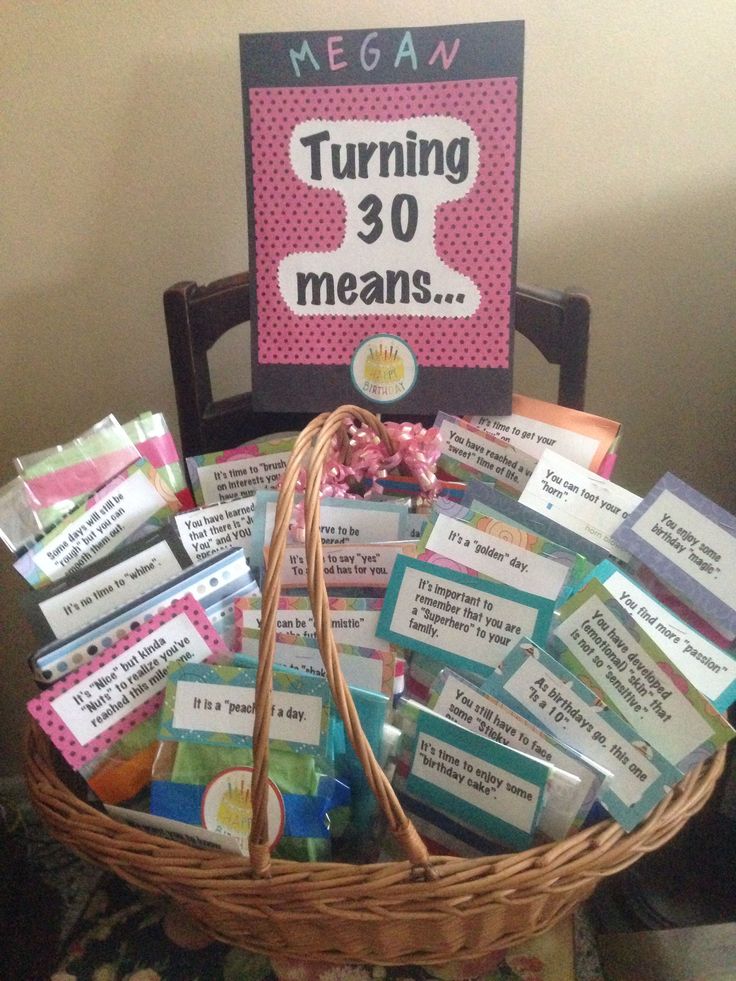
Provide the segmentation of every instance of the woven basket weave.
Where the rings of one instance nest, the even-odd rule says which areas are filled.
[[[390,448],[390,437],[377,417],[358,407],[345,406],[315,419],[298,437],[282,482],[265,578],[254,729],[253,823],[249,841],[250,859],[183,845],[119,823],[83,800],[84,791],[35,722],[29,724],[24,768],[32,801],[54,835],[82,856],[109,869],[144,890],[168,896],[213,937],[229,944],[272,955],[337,963],[430,964],[474,958],[518,943],[546,930],[590,896],[600,879],[624,868],[672,838],[709,798],[724,767],[725,749],[689,772],[634,832],[627,834],[615,821],[604,821],[562,841],[507,855],[470,859],[429,855],[370,750],[339,667],[322,570],[322,545],[319,532],[319,490],[324,462],[334,436],[344,434],[346,419],[371,427]],[[280,570],[300,467],[310,459],[304,507],[310,598],[327,677],[347,731],[391,829],[406,854],[406,861],[376,864],[308,863],[271,859],[267,845],[266,802],[271,685]]]

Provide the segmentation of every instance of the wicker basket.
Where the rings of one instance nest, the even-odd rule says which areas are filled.
[[[272,955],[337,963],[434,964],[476,958],[544,932],[590,896],[600,879],[617,872],[668,841],[709,798],[724,767],[725,749],[691,771],[634,832],[626,834],[616,822],[607,820],[559,842],[508,855],[471,859],[429,856],[370,751],[339,667],[322,570],[322,546],[319,534],[319,489],[323,464],[334,435],[344,434],[346,418],[371,427],[390,445],[385,429],[375,415],[350,405],[316,418],[298,437],[282,483],[263,591],[262,628],[254,729],[253,825],[250,837],[250,859],[189,847],[119,823],[83,800],[84,791],[35,722],[29,725],[24,761],[31,799],[54,835],[82,856],[109,869],[144,890],[168,896],[213,937],[229,944]],[[279,576],[299,469],[309,454],[310,461],[305,500],[305,523],[310,597],[327,676],[348,734],[392,830],[407,855],[406,861],[363,865],[272,860],[269,853],[265,809],[271,689],[276,611],[280,591]]]

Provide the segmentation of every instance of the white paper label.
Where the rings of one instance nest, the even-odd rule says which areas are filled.
[[[44,550],[33,556],[34,562],[51,581],[56,581],[73,572],[110,553],[119,544],[136,531],[166,503],[145,474],[139,471],[130,476],[56,535]]]
[[[256,500],[253,496],[182,513],[174,517],[178,534],[189,556],[195,561],[202,561],[222,551],[235,547],[242,547],[250,564],[250,541]]]
[[[451,583],[433,576],[428,571],[407,567],[404,573],[389,629],[397,634],[443,649],[484,666],[496,667],[505,653],[521,636],[533,636],[538,611],[513,600],[490,595],[469,585]],[[442,591],[442,596],[433,588],[436,583]]]
[[[285,452],[268,454],[199,467],[197,471],[204,505],[208,505],[225,502],[254,494],[256,490],[274,488],[285,469],[290,455],[290,450]]]
[[[628,553],[613,542],[611,536],[640,502],[641,498],[575,464],[551,450],[545,450],[519,499],[520,503],[550,518],[559,524],[607,550],[613,555],[624,560],[629,558]]]
[[[422,732],[417,739],[417,747],[411,769],[412,774],[502,820],[527,833],[532,830],[540,793],[536,785],[525,780],[435,737]]]
[[[379,506],[367,504],[363,507],[346,507],[323,500],[320,505],[320,537],[324,546],[348,543],[370,543],[396,541],[400,536],[400,530],[403,516],[395,509],[388,510]],[[267,501],[265,511],[265,524],[264,547],[268,547],[272,536],[277,506],[275,501]]]
[[[167,542],[159,542],[110,568],[40,603],[39,608],[57,638],[71,635],[115,609],[124,605],[149,591],[181,571],[181,567]]]
[[[176,616],[53,700],[54,709],[81,745],[85,745],[120,721],[166,686],[166,664],[173,659],[196,662],[202,661],[211,654],[211,649],[193,625],[187,615],[182,613]]]
[[[391,649],[389,642],[376,636],[375,632],[381,610],[360,610],[342,609],[331,611],[331,621],[334,636],[336,641],[360,647],[372,648],[383,651]],[[276,624],[276,633],[289,634],[310,638],[317,637],[311,610],[307,609],[297,611],[285,609],[277,611]],[[260,629],[261,609],[243,610],[242,609],[242,628]]]
[[[172,728],[252,737],[255,712],[255,688],[195,681],[178,681],[176,688],[176,698],[172,722]],[[323,700],[317,696],[289,692],[273,691],[272,696],[272,710],[269,734],[271,739],[319,747]]]
[[[685,677],[709,699],[715,701],[736,679],[736,658],[719,648],[675,616],[664,606],[648,595],[618,571],[605,578],[605,586],[614,597],[664,652]]]
[[[523,751],[548,763],[553,762],[553,752],[544,739],[535,732],[531,724],[517,716],[508,708],[495,704],[466,684],[458,676],[453,676],[446,682],[432,710],[445,718],[488,738]]]
[[[539,595],[552,600],[556,600],[567,578],[568,569],[560,563],[505,541],[496,536],[480,531],[467,523],[439,513],[426,544],[427,549],[449,558],[482,574],[516,588]]]
[[[588,705],[570,688],[564,685],[535,659],[528,657],[522,665],[504,685],[506,691],[525,706],[541,725],[547,727],[559,741],[571,745],[584,755],[599,763],[612,772],[611,787],[625,806],[631,806],[639,801],[645,792],[661,775],[640,751],[628,742],[606,722],[605,717]],[[529,698],[530,691],[537,692],[536,701]]]
[[[730,608],[736,608],[735,588],[736,576],[736,537],[665,488],[654,502],[632,526],[632,531],[671,561],[678,568],[689,575]]]
[[[473,425],[499,438],[510,441],[535,459],[539,459],[546,448],[553,449],[561,455],[584,467],[589,467],[598,447],[598,441],[594,438],[541,421],[513,413],[503,417],[482,415],[470,417],[468,421]]]
[[[591,597],[557,626],[553,632],[568,648],[611,700],[620,713],[639,734],[663,756],[675,766],[690,753],[713,736],[712,729],[677,687],[673,680],[653,660],[623,624],[619,623],[597,597]]]
[[[347,545],[340,549],[336,547],[324,547],[323,552],[323,565],[325,581],[328,586],[347,587],[384,588],[387,584],[401,545],[373,545],[367,544],[359,548]],[[282,587],[307,587],[307,561],[305,548],[292,546],[286,548],[282,565]]]

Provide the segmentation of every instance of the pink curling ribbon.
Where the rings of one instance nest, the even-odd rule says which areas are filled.
[[[321,496],[348,499],[364,498],[380,492],[379,480],[395,471],[411,477],[417,482],[425,498],[431,500],[436,492],[436,465],[441,452],[441,433],[436,427],[426,429],[417,423],[402,423],[388,422],[384,424],[392,442],[393,447],[386,447],[377,434],[369,428],[349,422],[347,426],[347,451],[343,442],[334,436],[325,466],[320,489]],[[293,538],[298,541],[304,541],[304,520],[303,505],[300,501],[295,507],[291,530]],[[297,480],[296,493],[303,493],[306,486],[306,470],[302,469]]]
[[[431,497],[435,491],[436,479],[436,465],[442,450],[442,442],[440,430],[436,427],[424,428],[418,423],[404,423],[386,422],[386,428],[394,443],[399,460],[398,466],[404,468],[406,472],[416,480],[423,492]]]

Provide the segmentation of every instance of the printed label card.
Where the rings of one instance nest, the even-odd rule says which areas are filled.
[[[329,599],[333,632],[337,642],[343,642],[366,648],[373,648],[384,651],[390,649],[388,642],[378,636],[376,632],[383,603],[381,598],[355,597],[333,597]],[[280,634],[292,634],[309,638],[316,638],[316,631],[309,598],[298,596],[280,596],[275,631]],[[260,629],[262,598],[253,596],[236,599],[236,639],[239,647],[243,630],[249,628]]]
[[[407,539],[408,505],[404,502],[333,498],[323,498],[320,502],[320,534],[323,545],[393,542]],[[274,527],[278,497],[276,491],[259,491],[256,496],[256,508],[254,516],[252,549],[255,566],[260,569],[263,564],[261,557],[267,555]],[[303,545],[304,539],[303,501],[297,500],[292,518],[289,538],[296,545]]]
[[[67,639],[55,641],[43,647],[30,657],[31,670],[39,684],[49,685],[86,664],[127,636],[129,632],[151,621],[154,616],[164,611],[172,601],[190,594],[206,608],[227,596],[257,588],[241,549],[235,549],[228,553],[195,565],[166,583],[164,587],[154,590],[131,602],[111,616],[98,621]]]
[[[571,551],[580,555],[593,566],[609,557],[608,550],[553,520],[547,514],[535,510],[486,483],[476,480],[472,480],[468,482],[462,504],[470,509],[507,520],[516,526],[546,538]]]
[[[736,701],[736,658],[713,643],[680,618],[611,561],[605,561],[593,569],[591,576],[603,583],[613,597],[661,649],[678,670],[723,713]]]
[[[109,554],[125,542],[157,529],[182,508],[173,491],[161,481],[155,470],[147,461],[140,459],[114,478],[83,504],[72,512],[14,563],[16,570],[35,588],[46,586],[82,569]]]
[[[452,412],[509,411],[511,391],[511,300],[515,272],[523,49],[523,22],[416,28],[240,35],[251,269],[258,303],[252,313],[254,407],[260,411],[323,411],[327,392],[335,405],[352,402],[379,411],[386,405],[417,413],[433,411],[440,399]]]
[[[483,580],[426,561],[398,556],[386,594],[377,630],[378,635],[402,646],[440,660],[444,664],[482,676],[487,676],[521,637],[529,636],[541,643],[546,642],[554,607],[553,601],[500,583]]]
[[[327,546],[323,548],[323,569],[326,588],[369,589],[386,589],[396,558],[400,554],[416,555],[416,544],[409,542],[393,542],[382,544]],[[307,559],[304,547],[288,546],[285,550],[282,567],[281,582],[282,589],[305,589],[307,585]]]
[[[628,550],[663,582],[684,599],[701,615],[731,637],[736,636],[736,517],[723,509],[671,473],[666,473],[617,531],[614,537],[619,546]]]
[[[160,739],[165,740],[182,740],[226,747],[252,747],[256,691],[256,669],[231,665],[185,663],[171,666],[160,725]],[[270,748],[327,755],[330,723],[331,691],[324,680],[276,670],[273,674],[272,708],[269,732]]]
[[[403,702],[396,717],[402,730],[401,758],[393,782],[397,790],[448,815],[491,839],[520,850],[529,847],[533,842],[551,769],[549,765],[455,724],[414,702]]]
[[[467,418],[469,423],[520,448],[537,460],[547,447],[581,466],[599,473],[608,455],[612,452],[620,433],[620,426],[618,422],[567,407],[517,394],[512,396],[512,413],[504,416],[478,415]]]
[[[617,712],[610,708],[560,663],[536,645],[523,640],[504,659],[498,670],[483,683],[483,689],[520,714],[610,773],[600,795],[601,802],[612,816],[627,831],[633,830],[681,778],[682,773],[651,747]]]
[[[538,830],[551,840],[560,840],[581,826],[597,797],[603,782],[610,774],[562,745],[542,730],[489,694],[480,690],[455,673],[445,669],[437,680],[432,692],[428,707],[443,717],[488,738],[539,759],[552,767]]]
[[[396,686],[396,657],[393,651],[359,647],[340,641],[336,641],[342,671],[348,684],[368,691],[379,692],[392,697]],[[274,660],[280,666],[324,678],[326,674],[316,638],[285,634],[276,634]],[[240,652],[258,660],[259,654],[260,630],[247,628],[242,631]]]
[[[443,449],[437,464],[439,470],[466,482],[472,478],[491,481],[508,493],[518,497],[526,485],[536,465],[536,461],[532,456],[502,440],[488,434],[461,419],[439,412],[433,425],[441,431]]]
[[[28,703],[29,711],[73,769],[77,770],[109,749],[111,744],[154,715],[161,707],[169,660],[202,661],[211,657],[226,658],[230,656],[216,631],[212,627],[202,606],[188,595],[173,602],[162,612],[96,657],[89,663],[61,680]]]
[[[196,502],[199,506],[223,503],[253,495],[257,490],[275,487],[282,476],[297,435],[278,434],[249,442],[236,448],[187,458],[186,462]]]
[[[175,516],[174,520],[179,537],[191,560],[197,562],[209,558],[218,553],[237,546],[244,548],[246,558],[250,561],[250,545],[254,512],[256,507],[256,495],[250,497],[234,499],[222,504],[215,504],[184,512]]]
[[[553,629],[552,638],[560,644],[559,657],[563,664],[610,705],[654,748],[673,765],[684,772],[711,755],[736,734],[727,722],[701,693],[672,664],[661,649],[625,611],[601,582],[592,580],[559,610],[559,621]]]
[[[582,559],[548,540],[523,531],[507,523],[457,505],[438,502],[434,513],[429,519],[418,545],[422,559],[421,549],[449,561],[448,566],[469,574],[474,573],[541,596],[557,602],[573,571],[579,572]]]
[[[697,612],[671,589],[666,586],[648,567],[632,558],[627,567],[632,574],[650,593],[692,627],[723,650],[731,652],[734,647],[734,639],[726,635]]]
[[[171,526],[165,526],[161,531],[129,545],[119,547],[109,556],[94,563],[77,575],[73,575],[43,589],[25,592],[22,599],[27,615],[42,643],[68,637],[169,580],[191,564]]]
[[[552,450],[545,450],[519,499],[521,503],[553,519],[560,524],[604,548],[616,558],[627,561],[630,556],[615,537],[615,532],[642,499],[622,487],[570,461]]]

